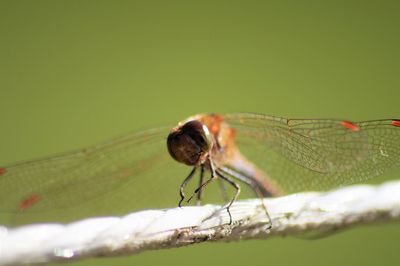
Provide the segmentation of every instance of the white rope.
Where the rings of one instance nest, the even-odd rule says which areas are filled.
[[[234,224],[228,226],[229,216],[224,208],[214,205],[177,208],[161,210],[149,210],[133,213],[123,217],[92,218],[65,225],[59,224],[42,224],[30,225],[12,229],[0,226],[0,265],[14,265],[76,259],[80,258],[98,256],[112,256],[122,254],[132,254],[147,250],[177,247],[207,241],[227,241],[254,238],[268,238],[274,235],[292,235],[300,233],[315,233],[319,235],[356,224],[362,224],[380,221],[400,220],[400,181],[391,181],[378,186],[361,185],[342,188],[335,191],[323,193],[311,192],[296,194],[278,198],[264,199],[272,220],[272,228],[268,229],[269,225],[260,200],[255,199],[235,202],[231,209]]]

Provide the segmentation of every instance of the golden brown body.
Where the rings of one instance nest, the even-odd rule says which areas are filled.
[[[176,127],[172,129],[168,137],[167,145],[169,153],[177,161],[193,167],[193,169],[181,185],[180,190],[181,200],[179,206],[185,197],[183,190],[193,176],[197,168],[201,168],[200,181],[200,186],[194,191],[199,201],[201,198],[201,192],[204,187],[216,178],[220,178],[230,184],[238,191],[227,207],[228,213],[231,205],[240,193],[240,186],[231,179],[231,177],[239,180],[250,186],[258,196],[262,197],[267,196],[276,196],[280,194],[278,187],[270,181],[266,175],[241,154],[235,142],[235,130],[226,123],[221,115],[213,114],[207,115],[199,115],[192,117],[181,123]],[[211,171],[211,177],[207,181],[203,182],[204,169]],[[187,200],[190,201],[192,197]]]

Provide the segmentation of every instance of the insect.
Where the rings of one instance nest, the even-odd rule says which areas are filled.
[[[174,127],[166,127],[130,134],[99,145],[47,158],[0,167],[0,212],[29,221],[56,214],[56,217],[72,215],[85,217],[94,214],[110,214],[117,210],[123,212],[138,208],[159,206],[151,203],[156,194],[162,203],[169,204],[171,198],[175,199],[178,191],[180,196],[179,205],[185,200],[189,201],[195,196],[199,201],[210,183],[215,180],[223,181],[236,190],[226,206],[231,219],[229,208],[239,195],[241,182],[260,196],[276,196],[304,190],[330,189],[337,186],[365,180],[378,176],[400,164],[400,120],[394,119],[354,122],[339,120],[313,119],[288,119],[257,114],[207,114],[193,116]],[[184,190],[199,169],[200,179],[191,196],[186,200]],[[144,201],[144,205],[134,205]],[[160,186],[159,179],[164,181]],[[185,173],[191,167],[189,174]]]

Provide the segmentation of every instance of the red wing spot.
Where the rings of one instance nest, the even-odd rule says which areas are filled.
[[[400,127],[400,120],[392,120],[391,124],[394,126],[399,127]]]
[[[20,211],[24,211],[36,203],[41,199],[40,196],[33,194],[35,195],[31,195],[25,199],[21,201],[19,207]]]
[[[358,126],[355,124],[349,121],[342,121],[341,124],[342,126],[351,130],[355,132],[360,130],[359,126]]]
[[[6,168],[4,168],[0,167],[0,176],[6,173],[6,171],[7,173]]]

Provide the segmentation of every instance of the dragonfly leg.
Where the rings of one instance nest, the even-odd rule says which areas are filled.
[[[203,184],[204,178],[204,165],[201,165],[200,171],[199,186],[199,187]],[[201,205],[202,195],[203,189],[200,189],[198,193],[197,194],[197,205]]]
[[[230,224],[232,224],[232,216],[229,208],[230,208],[233,203],[237,198],[239,195],[241,190],[239,184],[235,183],[234,181],[227,177],[217,171],[216,170],[216,174],[223,180],[227,182],[231,185],[236,189],[236,192],[234,196],[228,204],[227,207],[227,211],[229,215],[230,219],[229,225]]]
[[[210,162],[210,166],[211,176],[208,180],[203,183],[198,187],[187,201],[189,203],[194,196],[194,195],[199,193],[199,191],[201,191],[207,185],[217,178],[217,177],[216,173],[215,168],[211,161]]]
[[[262,192],[258,186],[253,182],[252,183],[252,178],[247,176],[232,169],[224,167],[223,167],[218,170],[220,170],[226,174],[244,183],[250,187],[261,200],[262,202],[262,208],[264,209],[266,216],[268,220],[269,227],[266,229],[270,229],[272,226],[272,220],[270,216],[266,206],[264,202],[264,196]]]
[[[196,169],[198,168],[194,167],[187,177],[184,180],[180,186],[180,196],[181,198],[178,204],[179,207],[181,207],[181,205],[185,197],[184,190],[184,189],[189,181],[190,181],[196,171]]]

